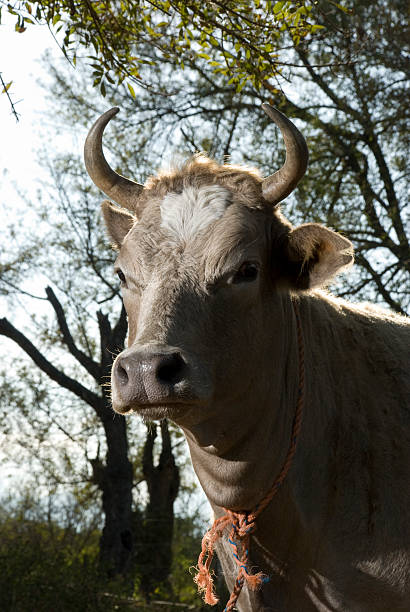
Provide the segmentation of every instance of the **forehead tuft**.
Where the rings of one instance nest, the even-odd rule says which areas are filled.
[[[172,235],[178,241],[187,242],[203,231],[212,223],[223,216],[232,199],[231,192],[222,186],[216,185],[209,185],[200,187],[188,186],[180,193],[168,193],[163,199],[160,205],[161,219],[161,228]]]
[[[190,186],[198,188],[213,185],[218,185],[224,187],[236,195],[234,199],[250,207],[259,207],[262,199],[262,177],[257,169],[248,167],[225,164],[219,164],[202,154],[198,154],[179,165],[175,165],[168,171],[163,170],[148,179],[139,200],[142,208],[154,201],[159,202],[169,193],[181,193],[185,188]]]

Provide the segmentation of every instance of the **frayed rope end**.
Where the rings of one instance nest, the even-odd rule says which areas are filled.
[[[200,567],[197,574],[194,578],[194,581],[197,585],[198,589],[203,595],[205,603],[212,606],[217,604],[219,600],[216,596],[213,589],[213,581],[212,577],[209,571],[204,567]]]
[[[252,574],[244,573],[244,577],[246,581],[247,585],[250,590],[255,591],[259,590],[263,584],[269,581],[269,577],[262,572],[256,574]]]

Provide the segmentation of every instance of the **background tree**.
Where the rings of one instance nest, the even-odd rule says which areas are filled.
[[[338,11],[333,14],[334,28],[326,35],[308,44],[303,43],[294,50],[307,70],[298,78],[292,77],[292,82],[301,92],[299,99],[290,93],[282,107],[308,124],[312,155],[310,171],[298,198],[298,208],[315,220],[324,220],[346,234],[355,244],[357,273],[348,277],[342,294],[383,302],[397,312],[408,312],[410,304],[410,262],[408,212],[409,142],[409,108],[406,102],[409,91],[409,47],[408,24],[403,17],[403,3],[397,0],[393,2],[356,2],[354,15],[348,18]],[[317,69],[317,65],[326,61],[330,64],[339,56],[356,59],[336,68]]]
[[[95,416],[101,424],[105,434],[106,451],[105,462],[100,461],[99,453],[89,461],[93,469],[92,477],[102,492],[102,502],[105,515],[105,521],[101,542],[101,560],[109,566],[109,573],[126,573],[131,560],[132,542],[132,497],[133,467],[128,458],[128,446],[123,418],[113,419],[108,388],[102,385],[109,376],[112,354],[122,349],[126,333],[126,314],[121,310],[112,326],[108,315],[99,310],[96,315],[99,337],[99,348],[94,338],[90,338],[86,323],[86,310],[81,308],[73,330],[73,321],[52,287],[48,286],[45,291],[47,300],[54,312],[58,327],[37,323],[41,330],[36,346],[28,337],[5,318],[0,319],[0,333],[17,343],[42,371],[59,386],[69,391],[92,408]],[[102,246],[93,236],[94,215],[87,216],[87,205],[84,210],[77,209],[67,200],[68,223],[78,235],[62,236],[63,224],[59,220],[56,233],[60,234],[53,246],[49,243],[48,257],[43,251],[44,263],[51,281],[53,264],[57,287],[66,300],[73,302],[72,290],[74,282],[74,274],[84,274],[84,260],[99,278],[103,264],[98,257],[98,248]],[[76,369],[79,365],[86,371],[86,376],[77,372],[74,377],[66,374],[65,369],[56,356],[46,356],[48,351],[41,346],[41,339],[45,339],[46,345],[61,346],[74,358]],[[3,270],[6,286],[18,287],[19,282],[21,256]],[[68,262],[57,262],[58,247],[68,248],[66,258],[76,268],[71,270]],[[41,255],[38,243],[29,245],[38,253],[37,270],[41,269]],[[105,290],[115,293],[115,287],[105,280]],[[88,298],[85,283],[80,291],[82,300]],[[54,249],[54,258],[50,255]]]
[[[269,0],[231,0],[203,2],[199,0],[139,0],[100,0],[91,3],[86,0],[47,0],[43,1],[17,0],[13,4],[0,1],[16,19],[15,30],[22,34],[31,23],[47,24],[60,41],[62,51],[75,65],[78,51],[86,50],[88,61],[93,70],[94,85],[99,87],[104,96],[107,84],[121,83],[126,79],[131,95],[136,96],[132,83],[157,90],[157,68],[160,64],[149,50],[155,47],[159,58],[169,59],[183,71],[186,59],[211,68],[214,74],[224,76],[226,82],[234,83],[239,91],[249,81],[258,89],[264,81],[279,73],[286,60],[282,55],[289,39],[294,45],[322,28],[316,21],[319,17],[324,18],[328,7],[342,7],[333,1],[324,2],[324,11],[315,1],[303,0],[273,2]],[[147,64],[155,69],[147,72],[141,69]]]
[[[41,474],[37,483],[39,490],[56,490],[65,497],[71,494],[82,501],[86,513],[88,508],[104,517],[96,523],[102,530],[99,555],[100,567],[108,577],[122,576],[129,590],[136,576],[142,582],[149,566],[152,576],[160,576],[144,588],[143,593],[148,596],[172,570],[174,503],[178,490],[180,465],[185,461],[182,455],[177,466],[174,456],[174,447],[179,445],[181,437],[175,437],[172,445],[167,423],[161,425],[161,444],[154,448],[155,426],[146,434],[145,428],[135,420],[127,420],[112,412],[108,382],[113,358],[123,347],[127,329],[126,316],[112,272],[107,270],[112,260],[97,208],[91,204],[92,193],[83,173],[67,156],[53,162],[51,174],[56,186],[51,196],[44,189],[39,209],[29,206],[30,226],[35,218],[36,233],[22,231],[19,221],[7,230],[11,248],[3,256],[1,271],[1,292],[8,298],[17,327],[5,317],[0,319],[0,334],[14,341],[37,366],[38,371],[19,355],[14,368],[3,372],[1,408],[4,418],[3,434],[11,441],[9,459],[15,454],[16,442],[20,449],[17,461]],[[146,541],[151,541],[161,553],[145,566],[141,563],[141,552]],[[34,274],[36,287],[47,279],[48,285],[43,296],[27,289]],[[156,507],[155,492],[160,485],[163,514]],[[34,314],[24,320],[22,309]],[[147,494],[136,484],[147,484]],[[171,485],[161,484],[165,476]],[[128,436],[134,440],[129,449]]]

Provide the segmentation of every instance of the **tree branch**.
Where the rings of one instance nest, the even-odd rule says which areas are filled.
[[[55,312],[63,340],[70,352],[75,358],[97,382],[99,382],[101,373],[99,365],[92,359],[77,347],[71,334],[69,329],[63,308],[51,287],[47,286],[46,291],[47,299],[52,305]]]
[[[8,87],[4,81],[2,77],[2,73],[0,73],[0,84],[3,86],[2,93],[6,93],[8,99],[11,107],[11,110],[14,115],[17,122],[19,121],[19,115],[16,110],[15,106],[12,100],[8,91]]]
[[[339,108],[362,124],[363,122],[361,113],[350,106],[345,100],[338,96],[333,91],[319,74],[313,70],[314,66],[309,63],[306,52],[299,47],[295,48],[304,65],[308,71],[312,79],[333,102]]]
[[[103,398],[88,389],[78,382],[66,375],[49,362],[24,334],[18,330],[5,318],[0,318],[0,334],[8,337],[21,347],[23,350],[46,375],[56,382],[62,387],[70,391],[89,405],[99,414],[104,406]]]
[[[382,282],[380,274],[375,271],[367,259],[360,253],[356,255],[356,259],[361,266],[368,271],[377,287],[378,290],[387,304],[396,312],[400,314],[406,315],[407,313],[402,309],[400,304],[394,300]]]

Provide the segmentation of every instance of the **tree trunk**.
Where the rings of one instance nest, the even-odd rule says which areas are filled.
[[[128,458],[128,450],[125,418],[119,415],[113,418],[112,409],[107,406],[107,418],[103,423],[108,447],[105,465],[99,465],[98,484],[102,492],[102,503],[105,520],[100,541],[100,560],[102,568],[109,578],[118,575],[126,576],[132,569],[132,565],[134,542],[132,520],[132,502],[133,470],[132,465]]]
[[[167,593],[172,593],[172,587],[168,579],[171,570],[172,560],[172,547],[174,520],[174,510],[173,506],[179,489],[179,469],[175,464],[167,422],[162,420],[161,425],[162,447],[158,464],[154,466],[153,452],[155,439],[157,435],[157,425],[151,425],[148,431],[144,448],[143,463],[143,472],[148,486],[149,500],[145,514],[143,541],[144,547],[138,560],[137,559],[142,580],[141,589],[148,601],[155,588],[162,584]]]
[[[127,326],[126,321],[125,309],[123,308],[116,326],[111,327],[108,316],[99,311],[97,314],[100,332],[101,348],[100,377],[100,383],[103,390],[104,406],[99,415],[105,432],[107,451],[104,465],[99,462],[100,475],[98,484],[102,492],[102,503],[105,520],[100,541],[100,560],[102,569],[110,578],[121,574],[124,578],[130,575],[133,569],[133,561],[135,544],[132,508],[133,467],[128,457],[128,442],[125,416],[113,413],[109,394],[104,382],[110,376],[113,358],[113,354],[123,349]]]

